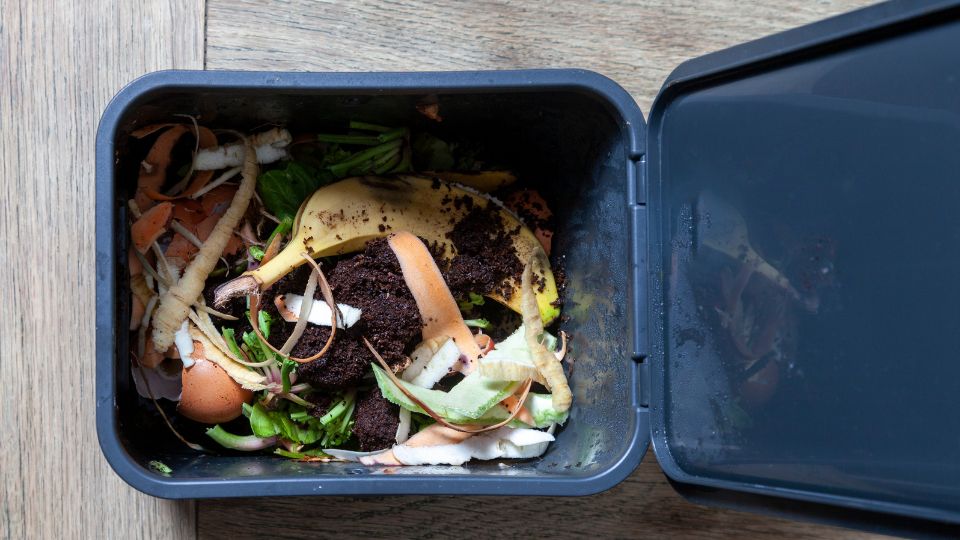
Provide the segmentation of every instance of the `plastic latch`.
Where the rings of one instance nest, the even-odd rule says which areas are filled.
[[[638,204],[630,206],[631,248],[630,258],[631,278],[631,286],[633,303],[631,315],[631,333],[632,337],[631,352],[632,358],[637,361],[644,361],[648,354],[647,306],[648,302],[646,275],[647,249],[646,219],[647,215],[647,206]]]
[[[644,153],[630,157],[632,166],[628,167],[628,201],[632,204],[646,204],[646,195],[647,191],[646,180],[646,161]]]
[[[640,371],[639,404],[644,407],[649,406],[649,365],[647,361],[648,351],[648,296],[646,276],[647,272],[647,251],[646,160],[644,154],[631,156],[632,166],[628,168],[628,189],[630,240],[630,283],[632,306],[630,313],[631,359],[637,363]]]
[[[639,405],[642,407],[649,407],[650,399],[650,362],[644,361],[638,365],[639,371],[639,380],[640,384],[639,389]]]

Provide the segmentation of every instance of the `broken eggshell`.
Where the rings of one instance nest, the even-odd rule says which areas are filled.
[[[152,394],[155,399],[166,399],[172,401],[179,401],[181,394],[181,377],[179,369],[169,372],[165,369],[165,364],[160,364],[156,368],[138,367],[131,363],[131,373],[137,393],[143,398],[150,399]],[[173,360],[172,362],[180,363]]]
[[[219,366],[203,357],[203,348],[198,341],[194,343],[193,365],[182,372],[182,393],[178,411],[191,420],[207,424],[215,424],[230,421],[240,416],[243,404],[249,402],[253,396],[251,391],[244,389]]]

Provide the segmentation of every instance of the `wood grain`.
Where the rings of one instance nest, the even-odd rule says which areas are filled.
[[[0,234],[0,270],[8,286],[0,289],[7,316],[0,320],[0,400],[7,434],[0,439],[0,538],[142,538],[233,537],[374,536],[448,536],[444,516],[461,515],[465,536],[577,535],[725,537],[730,536],[859,537],[850,532],[690,505],[675,495],[650,457],[631,478],[610,492],[592,498],[554,499],[409,497],[215,501],[201,504],[197,520],[193,504],[162,501],[139,494],[118,480],[100,455],[93,423],[93,152],[96,123],[106,102],[124,83],[145,72],[163,68],[358,70],[487,69],[577,66],[604,72],[625,86],[646,111],[663,78],[683,59],[860,6],[861,0],[807,2],[786,9],[774,0],[755,2],[573,2],[537,3],[381,2],[317,3],[307,0],[209,1],[204,59],[205,7],[202,0],[94,1],[4,1],[0,13]]]
[[[0,409],[5,429],[0,444],[0,538],[185,538],[195,536],[194,504],[158,500],[135,492],[114,475],[100,453],[94,426],[94,146],[98,118],[106,103],[123,84],[150,70],[173,67],[202,68],[204,4],[200,0],[100,1],[24,1],[0,2],[0,239],[0,268],[5,286],[0,289],[0,300],[5,316],[0,319]]]
[[[864,0],[828,0],[788,6],[775,0],[693,2],[642,1],[576,2],[461,2],[447,1],[315,2],[311,0],[207,0],[207,69],[322,71],[370,71],[500,69],[535,67],[585,67],[604,73],[626,87],[646,112],[666,75],[683,60],[865,5]],[[237,500],[200,502],[197,528],[201,538],[256,538],[267,523],[273,538],[328,537],[445,537],[454,532],[463,537],[593,536],[619,538],[676,536],[703,538],[739,537],[858,538],[869,536],[833,528],[695,506],[681,499],[666,482],[650,455],[629,479],[609,492],[590,498],[556,499],[416,497]],[[448,525],[455,516],[459,526],[455,532]]]
[[[446,538],[454,534],[459,538],[649,538],[676,537],[708,539],[729,538],[791,538],[804,539],[827,538],[875,538],[870,535],[828,527],[794,522],[692,505],[682,500],[665,481],[655,461],[648,457],[629,479],[606,493],[586,498],[447,497],[321,498],[209,501],[201,503],[198,518],[198,536],[202,539],[227,538],[238,540],[262,538],[264,530],[257,525],[269,524],[271,539],[318,538]]]
[[[634,96],[644,112],[648,112],[654,96],[669,72],[683,60],[867,5],[869,0],[828,0],[793,2],[778,0],[695,0],[583,1],[527,2],[432,0],[400,1],[396,0],[336,2],[305,0],[208,0],[207,68],[312,71],[386,71],[500,69],[539,67],[575,67],[592,69],[613,78]]]

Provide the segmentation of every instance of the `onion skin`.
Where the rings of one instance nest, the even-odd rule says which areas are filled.
[[[205,358],[198,358],[190,368],[185,368],[182,373],[183,388],[180,402],[178,406],[178,412],[191,420],[206,424],[216,424],[230,421],[240,416],[242,412],[242,405],[252,399],[254,393],[243,388],[237,383],[219,366]]]

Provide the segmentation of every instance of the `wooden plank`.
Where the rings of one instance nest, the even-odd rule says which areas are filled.
[[[777,0],[742,2],[734,0],[668,2],[656,1],[464,2],[445,0],[330,2],[307,0],[208,0],[207,68],[215,69],[319,71],[381,71],[584,67],[604,73],[626,87],[646,112],[666,75],[685,59],[866,5],[865,0],[831,0],[798,3],[787,8]],[[633,476],[610,492],[590,498],[485,498],[419,497],[234,500],[201,502],[197,527],[201,537],[255,538],[265,526],[275,538],[312,536],[365,537],[444,537],[454,532],[467,537],[608,536],[612,537],[671,536],[710,538],[745,535],[774,538],[868,537],[849,531],[696,506],[681,499],[666,482],[655,461],[648,457]],[[456,518],[457,530],[449,527]]]
[[[726,0],[696,1],[640,0],[525,2],[443,0],[320,2],[309,0],[212,0],[208,1],[207,46],[207,67],[211,69],[246,69],[312,71],[383,71],[505,69],[537,67],[575,67],[592,69],[611,77],[630,91],[646,114],[665,77],[683,60],[873,3],[868,0],[826,0],[786,4],[777,0]]]
[[[94,424],[94,143],[100,113],[114,93],[139,74],[162,68],[203,68],[203,0],[95,1],[14,1],[0,8],[0,228],[0,270],[5,284],[0,290],[0,300],[5,316],[0,319],[0,408],[3,412],[4,435],[0,440],[0,538],[186,538],[195,536],[195,506],[190,502],[173,503],[142,495],[127,486],[110,469],[99,450]]]
[[[213,501],[201,501],[198,516],[198,537],[202,539],[227,538],[242,540],[262,537],[262,527],[269,526],[272,538],[335,537],[340,538],[445,538],[453,534],[463,538],[539,538],[549,536],[563,538],[639,538],[682,537],[707,539],[732,537],[813,539],[818,538],[875,538],[870,535],[833,528],[693,505],[681,499],[665,481],[655,461],[648,457],[630,478],[608,492],[588,498],[436,497],[309,498]]]

